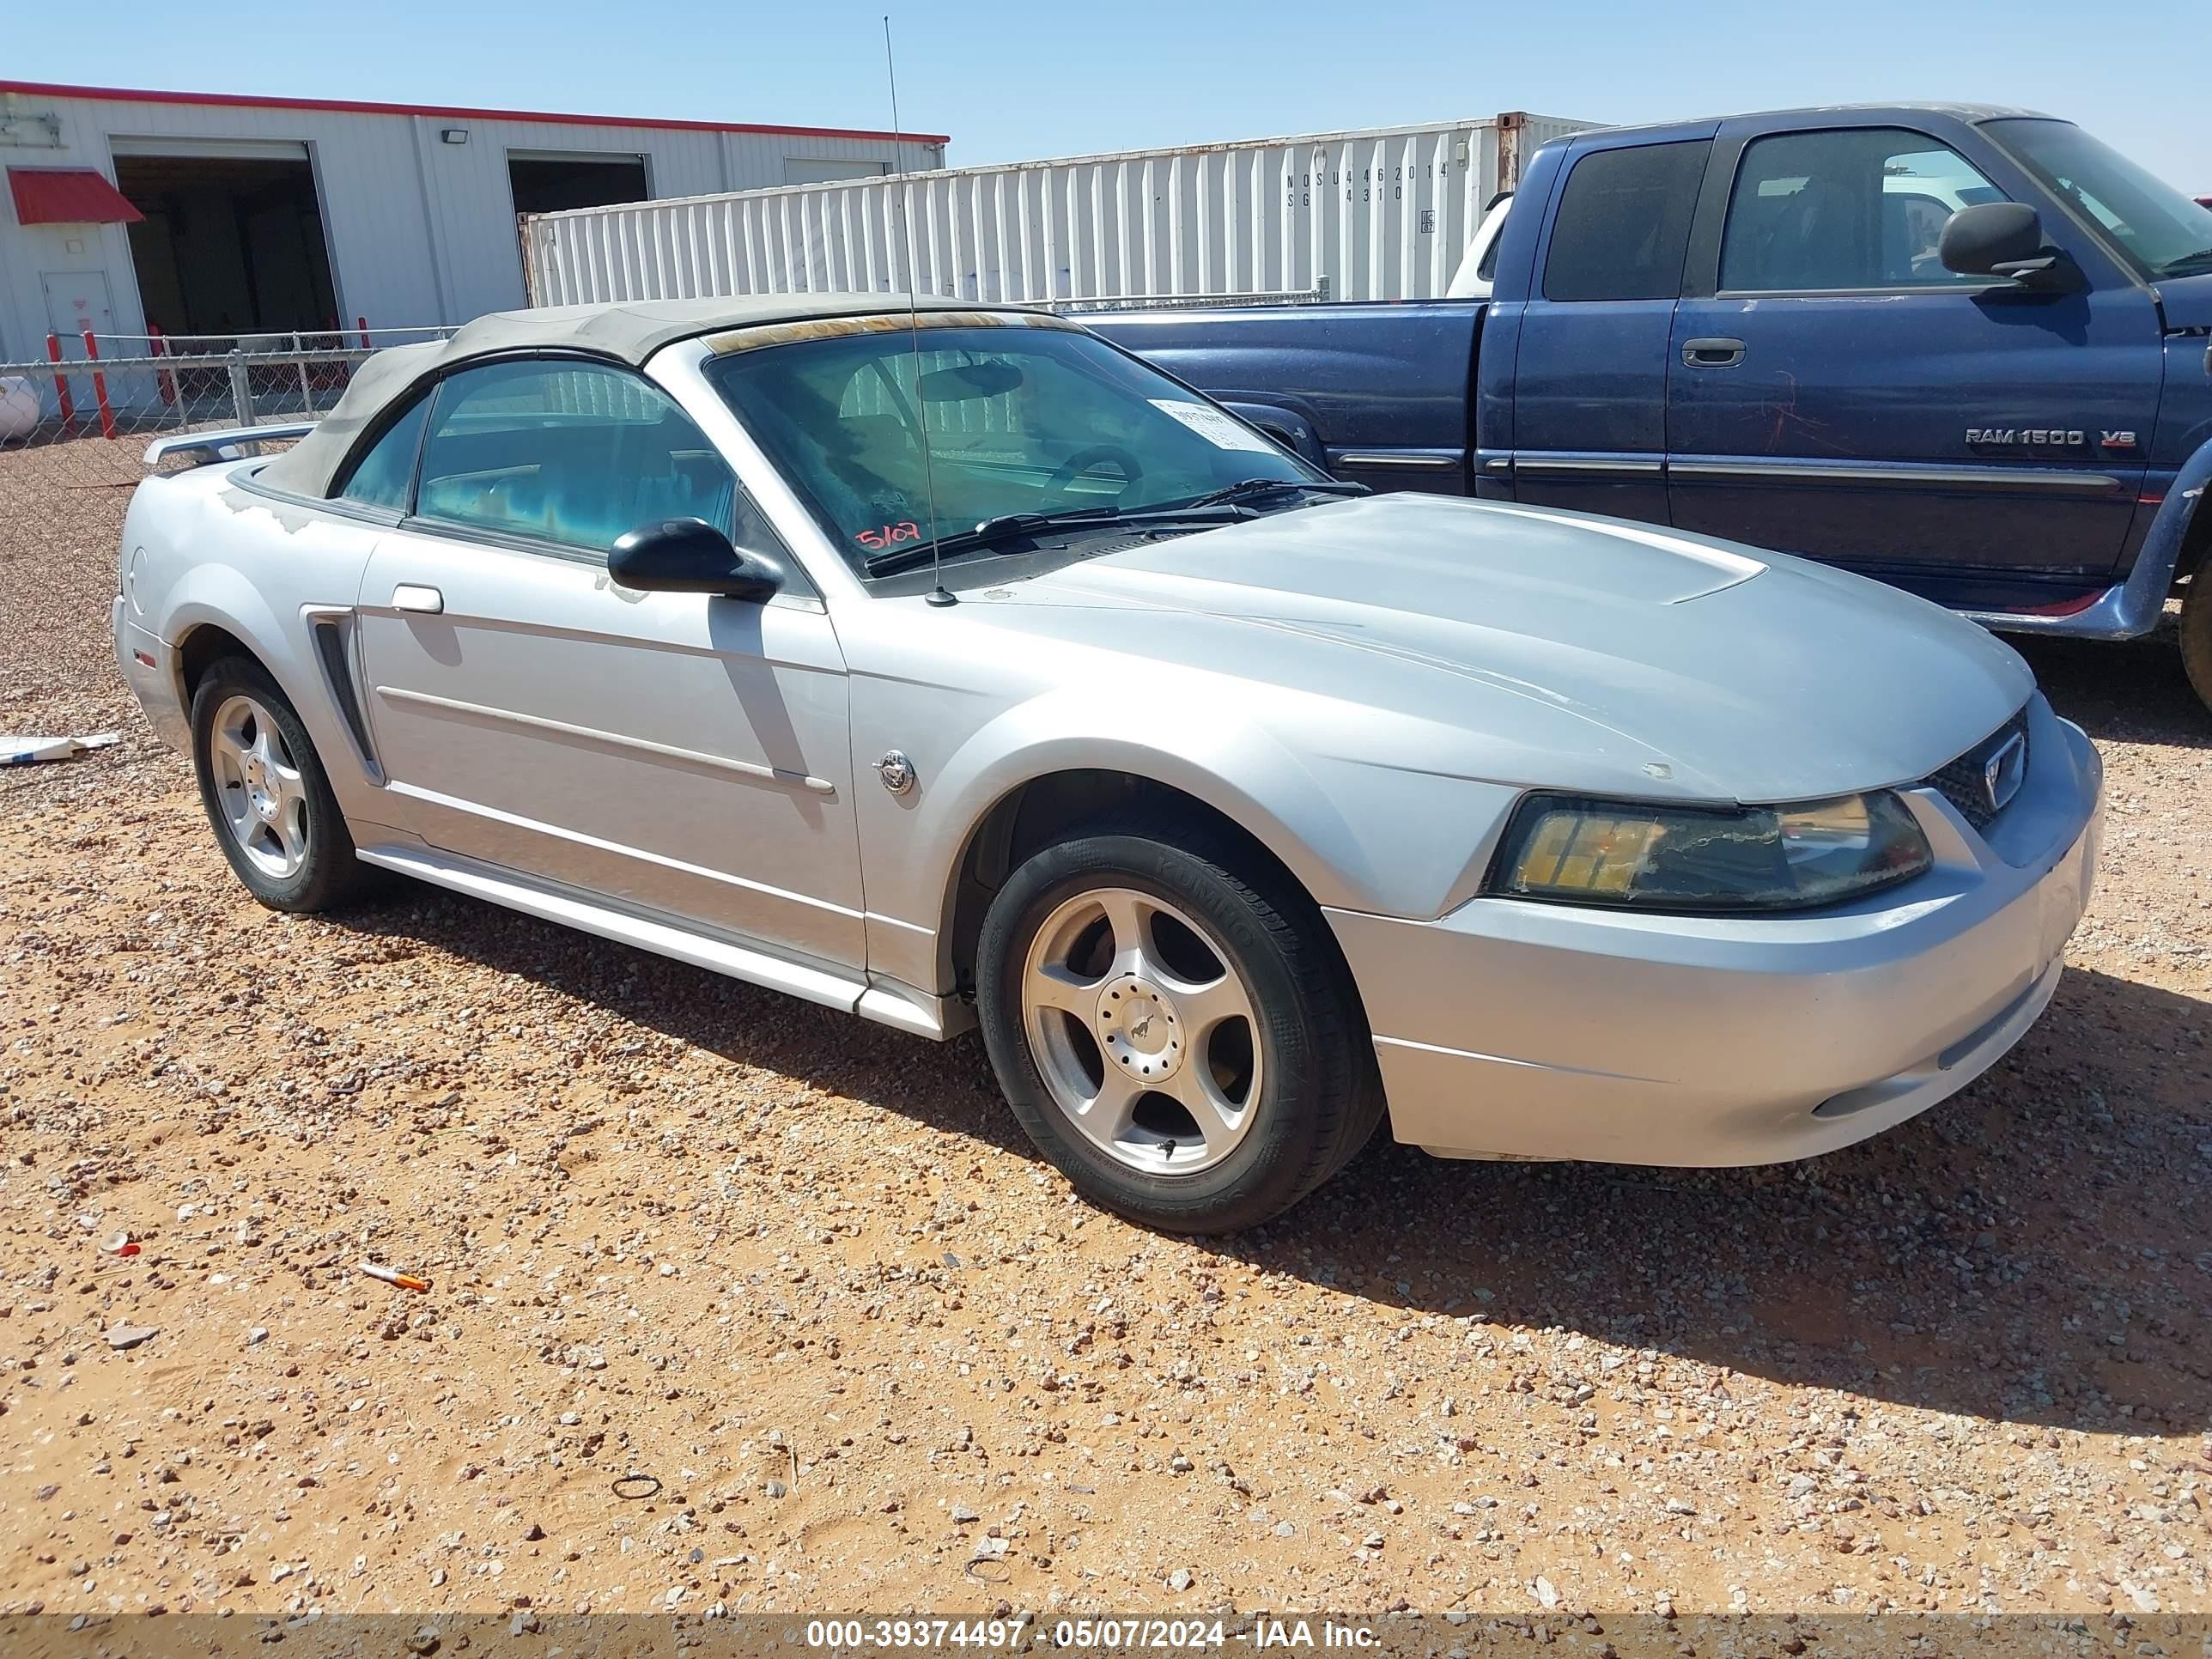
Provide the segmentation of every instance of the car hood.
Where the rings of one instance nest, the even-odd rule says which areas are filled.
[[[1310,507],[1104,555],[985,593],[1002,626],[1117,649],[1295,695],[1250,698],[1249,707],[1342,742],[1348,731],[1377,763],[1524,785],[1678,798],[1785,801],[1920,780],[2002,726],[2031,696],[2033,678],[2019,655],[1975,625],[1896,590],[1800,561],[1659,528],[1562,511],[1402,495]],[[1101,626],[1102,607],[1141,613],[1127,625]]]

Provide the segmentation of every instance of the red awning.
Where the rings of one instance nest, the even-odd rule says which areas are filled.
[[[144,216],[99,172],[88,168],[9,167],[7,173],[18,221],[24,226],[54,223],[126,223],[142,221]]]

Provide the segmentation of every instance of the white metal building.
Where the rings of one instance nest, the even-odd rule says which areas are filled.
[[[0,81],[0,362],[44,357],[50,332],[69,338],[73,358],[82,333],[217,335],[452,324],[526,302],[518,214],[942,167],[946,137],[857,130],[643,119],[374,103],[114,89]]]

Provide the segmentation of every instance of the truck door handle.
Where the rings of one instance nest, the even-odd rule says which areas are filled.
[[[392,602],[397,611],[434,615],[443,613],[442,592],[437,587],[403,583],[394,587]]]
[[[1729,337],[1706,337],[1686,340],[1682,346],[1682,362],[1689,368],[1724,368],[1738,366],[1743,360],[1746,349],[1743,340]]]

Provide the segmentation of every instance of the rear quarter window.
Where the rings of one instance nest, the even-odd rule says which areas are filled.
[[[427,394],[420,397],[352,464],[343,483],[335,493],[338,498],[360,505],[383,508],[404,514],[410,509],[414,471],[430,401]]]
[[[1711,144],[1699,140],[1593,151],[1574,162],[1555,216],[1544,270],[1543,295],[1549,301],[1581,301],[1668,299],[1677,297],[1691,223]]]

